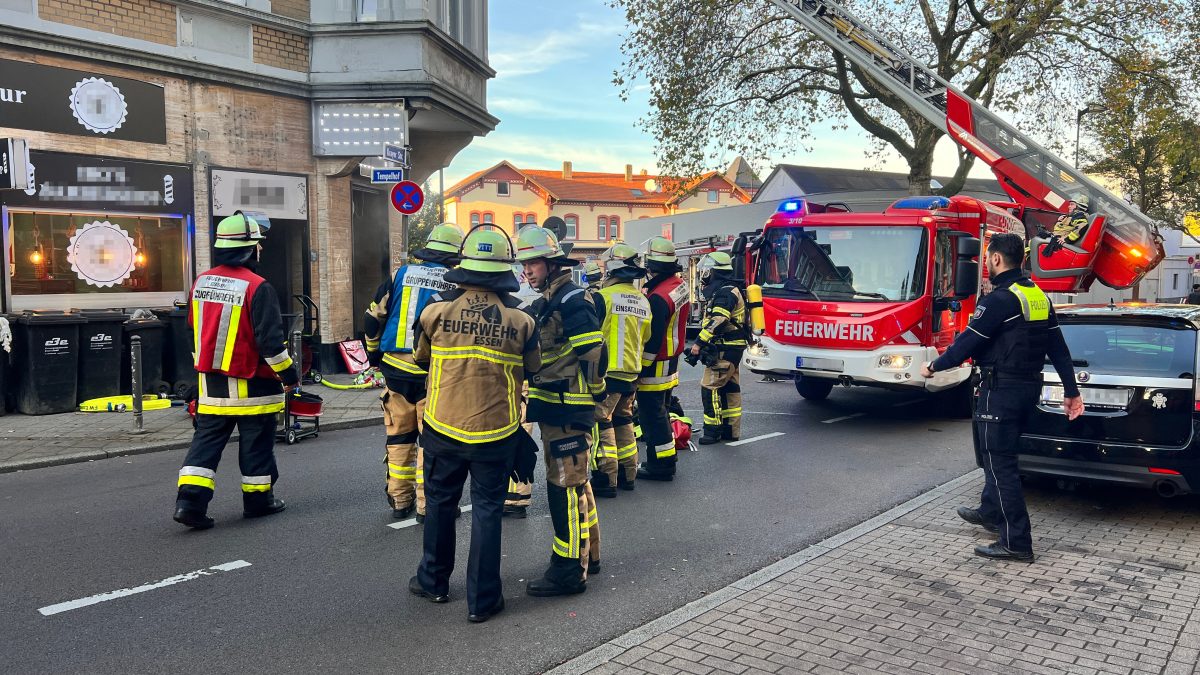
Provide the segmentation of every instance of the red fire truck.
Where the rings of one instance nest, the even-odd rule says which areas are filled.
[[[783,202],[761,232],[733,243],[747,283],[761,287],[764,319],[756,344],[746,351],[744,365],[753,372],[793,375],[798,392],[807,399],[824,399],[836,383],[945,393],[959,410],[968,410],[970,367],[951,370],[927,381],[919,375],[922,364],[937,357],[967,325],[979,291],[986,290],[978,254],[992,233],[1011,232],[1027,238],[1032,277],[1044,291],[1084,291],[1096,280],[1114,288],[1130,288],[1165,256],[1155,223],[986,110],[831,1],[814,0],[771,0],[932,122],[945,125],[950,136],[990,166],[1012,201],[992,204],[969,197],[916,197],[899,200],[882,213],[854,213],[839,205],[822,205],[799,199]],[[1079,241],[1059,247],[1043,236],[1081,195],[1089,197],[1089,225]]]

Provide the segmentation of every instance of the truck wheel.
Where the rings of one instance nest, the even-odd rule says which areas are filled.
[[[795,378],[795,387],[797,391],[804,399],[812,401],[821,401],[826,399],[832,390],[834,383],[832,380],[819,379],[807,377],[797,374]]]

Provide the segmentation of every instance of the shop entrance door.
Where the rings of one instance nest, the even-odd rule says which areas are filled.
[[[307,261],[309,248],[308,237],[308,222],[299,220],[271,219],[271,228],[264,242],[258,272],[274,289],[278,295],[281,313],[288,314],[299,311],[293,299],[294,294],[311,295]]]
[[[353,305],[352,309],[354,336],[361,335],[364,329],[364,313],[371,302],[378,287],[390,273],[390,248],[388,218],[389,198],[385,192],[354,186],[352,190],[352,293]]]

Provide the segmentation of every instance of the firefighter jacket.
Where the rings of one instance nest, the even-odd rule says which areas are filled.
[[[419,261],[399,267],[392,278],[381,286],[367,311],[364,326],[368,353],[382,352],[380,367],[386,378],[413,380],[424,380],[425,372],[415,364],[412,355],[415,345],[414,330],[417,319],[425,306],[436,293],[452,290],[456,287],[443,279],[449,267],[438,262]]]
[[[1089,223],[1087,212],[1081,209],[1077,209],[1069,214],[1061,217],[1057,220],[1054,227],[1053,234],[1062,238],[1066,243],[1075,243],[1081,239]]]
[[[284,408],[280,380],[290,386],[299,381],[286,346],[285,332],[275,291],[263,278],[246,266],[220,265],[200,275],[192,287],[188,323],[192,331],[194,366],[199,375],[198,413],[220,415],[251,415],[277,413]]]
[[[983,373],[985,386],[1001,380],[1041,382],[1043,365],[1048,357],[1063,381],[1066,397],[1079,396],[1071,357],[1051,303],[1043,291],[1016,268],[997,275],[992,281],[994,290],[980,299],[966,330],[957,337],[952,345],[929,366],[934,371],[948,370],[957,366],[972,357]]]
[[[747,347],[746,330],[746,309],[742,291],[727,274],[714,274],[713,278],[705,288],[704,293],[706,301],[705,314],[697,341],[702,347],[710,345],[723,352],[732,351],[739,353]]]
[[[446,278],[460,277],[477,283],[460,283],[456,289],[435,295],[420,314],[416,335],[415,364],[428,371],[428,390],[423,417],[424,427],[461,444],[497,447],[496,442],[508,439],[520,428],[522,383],[528,373],[540,368],[537,331],[534,320],[518,307],[520,302],[505,292],[479,282],[489,274],[456,270]]]
[[[593,424],[595,400],[605,394],[602,336],[594,303],[587,291],[571,282],[569,274],[563,273],[551,281],[541,297],[530,308],[538,327],[542,366],[530,379],[527,420],[561,426],[574,426],[589,430]]]
[[[690,310],[688,298],[688,287],[677,274],[665,274],[651,278],[647,283],[645,289],[651,312],[651,327],[644,357],[645,364],[638,382],[638,389],[642,391],[664,391],[675,387],[678,382],[678,359],[684,348],[686,340],[686,325]]]
[[[592,296],[601,317],[601,330],[607,353],[605,364],[607,391],[631,392],[643,366],[649,363],[646,344],[650,336],[651,314],[649,302],[630,281],[613,278],[606,281],[601,289]]]

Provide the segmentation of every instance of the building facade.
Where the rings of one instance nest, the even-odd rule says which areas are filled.
[[[214,222],[241,209],[269,219],[271,226],[259,271],[278,289],[285,314],[301,314],[303,307],[293,296],[309,296],[319,308],[320,337],[326,345],[355,336],[372,292],[406,254],[402,219],[389,205],[387,185],[373,185],[367,177],[385,142],[409,146],[409,178],[419,182],[444,166],[475,137],[489,132],[499,122],[486,111],[486,82],[495,75],[487,62],[487,0],[105,0],[0,0],[0,137],[26,138],[30,149],[32,188],[0,192],[5,273],[0,274],[0,310],[163,307],[184,299],[196,274],[208,267]]]
[[[635,174],[632,165],[626,165],[624,173],[575,172],[571,162],[564,162],[561,171],[520,169],[506,161],[473,174],[446,190],[446,219],[464,226],[492,224],[511,234],[525,224],[540,223],[550,216],[560,216],[567,224],[567,242],[573,244],[573,257],[586,258],[599,254],[614,241],[625,240],[637,246],[641,241],[626,237],[628,223],[667,214],[694,212],[749,202],[757,185],[752,173],[739,158],[727,173],[711,172],[671,189],[668,180],[643,170]],[[746,186],[736,183],[740,177]]]

